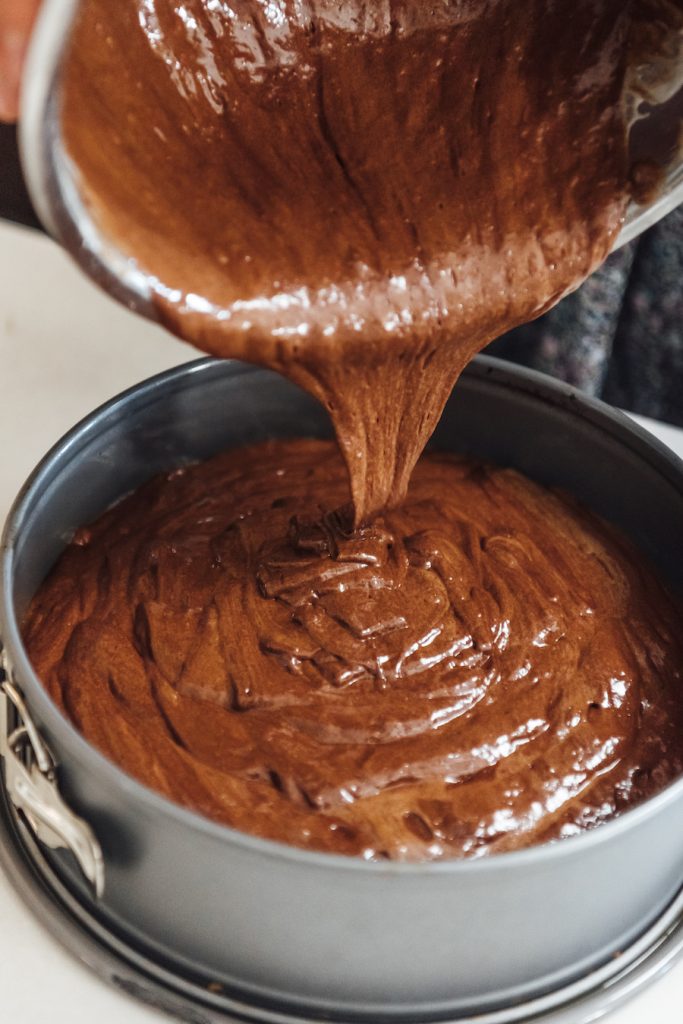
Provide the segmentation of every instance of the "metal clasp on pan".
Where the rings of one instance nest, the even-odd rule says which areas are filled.
[[[104,889],[104,864],[101,848],[90,826],[67,806],[59,792],[54,759],[41,737],[19,690],[7,676],[0,684],[0,757],[4,758],[6,790],[16,810],[21,813],[38,840],[53,849],[64,848],[71,851],[98,898],[102,896]]]

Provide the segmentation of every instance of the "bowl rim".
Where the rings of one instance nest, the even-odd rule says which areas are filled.
[[[93,436],[104,432],[124,406],[127,410],[148,405],[158,395],[182,391],[197,375],[209,380],[224,376],[264,375],[274,373],[239,361],[202,357],[157,374],[129,387],[88,413],[50,448],[28,477],[10,508],[0,543],[0,638],[30,709],[36,706],[40,719],[64,746],[68,746],[80,762],[89,764],[98,776],[108,775],[130,800],[139,801],[151,816],[173,817],[178,823],[215,841],[240,847],[245,852],[314,869],[339,869],[371,875],[399,875],[417,878],[440,875],[467,876],[501,870],[514,870],[580,856],[613,840],[683,798],[683,775],[655,795],[596,827],[565,839],[479,858],[449,858],[427,861],[368,861],[361,857],[311,850],[243,832],[213,820],[171,800],[137,780],[91,745],[53,702],[33,668],[24,647],[12,597],[16,545],[36,497],[60,463],[72,460]],[[478,355],[464,370],[465,377],[491,378],[500,386],[513,386],[534,398],[576,414],[580,411],[591,426],[611,435],[640,457],[647,456],[650,464],[683,493],[683,461],[657,438],[619,410],[545,374],[487,355]]]

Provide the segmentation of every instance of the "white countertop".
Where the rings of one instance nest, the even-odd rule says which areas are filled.
[[[52,242],[27,230],[0,223],[0,523],[25,477],[54,441],[83,416],[114,394],[154,373],[196,357],[196,351],[122,309],[88,283]],[[4,876],[0,873],[0,1020],[19,1024],[94,1024],[158,1024],[167,1018],[109,989],[55,943],[14,893]],[[668,975],[612,1015],[610,1024],[679,1024],[683,999],[683,963],[679,963]],[[640,418],[640,422],[683,456],[683,431]]]

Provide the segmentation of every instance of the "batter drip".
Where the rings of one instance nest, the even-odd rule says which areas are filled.
[[[123,769],[170,798],[235,828],[311,849],[405,860],[476,856],[566,836],[597,825],[660,789],[683,770],[681,614],[632,547],[614,530],[572,502],[515,473],[435,453],[418,462],[405,503],[352,532],[345,467],[334,444],[317,441],[281,441],[234,451],[151,482],[78,534],[35,599],[24,626],[27,651],[51,695],[86,738]]]

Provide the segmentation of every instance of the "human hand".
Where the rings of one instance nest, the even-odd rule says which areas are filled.
[[[14,122],[18,116],[20,78],[28,43],[40,0],[0,0],[0,121]]]

